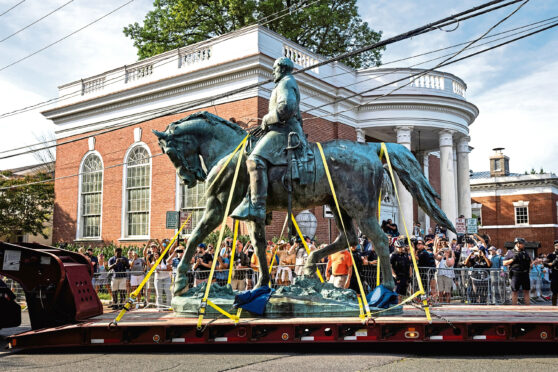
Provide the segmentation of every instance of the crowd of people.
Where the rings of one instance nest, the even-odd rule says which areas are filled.
[[[547,288],[551,289],[552,304],[556,305],[558,294],[558,241],[554,242],[555,253],[531,258],[525,250],[525,241],[521,238],[515,239],[515,247],[504,252],[491,245],[489,236],[475,234],[448,240],[443,228],[430,229],[425,233],[418,223],[414,225],[411,240],[399,235],[398,226],[388,219],[381,224],[389,240],[391,273],[396,283],[396,292],[403,298],[417,291],[419,280],[433,303],[450,303],[458,297],[462,302],[488,304],[518,303],[520,296],[525,304],[550,300],[550,294],[545,292]],[[131,292],[135,290],[145,278],[145,273],[156,265],[154,273],[148,280],[138,299],[139,304],[147,305],[154,296],[157,308],[169,308],[172,297],[172,282],[184,251],[185,242],[173,245],[157,265],[157,260],[170,242],[152,240],[141,250],[129,249],[125,258],[121,248],[115,248],[113,257],[95,256],[92,248],[80,252],[90,257],[95,273],[94,284],[97,289],[106,291],[112,295],[112,307],[116,309],[123,306]],[[214,258],[218,257],[213,282],[226,286],[230,275],[232,289],[240,291],[253,289],[259,274],[258,258],[250,241],[245,244],[238,240],[233,259],[232,254],[233,239],[228,236],[219,248],[216,256],[213,244],[199,244],[189,265],[188,282],[191,288],[207,282]],[[353,259],[366,293],[375,287],[378,273],[378,258],[372,243],[362,234],[357,245],[331,255],[319,263],[319,268],[327,281],[338,287],[352,289],[359,293],[360,287],[353,267]],[[267,264],[273,266],[271,274],[273,286],[289,285],[302,274],[309,252],[322,248],[325,244],[318,246],[313,239],[305,237],[307,249],[300,238],[289,241],[268,242],[266,252]],[[415,276],[409,243],[413,245],[420,276]]]

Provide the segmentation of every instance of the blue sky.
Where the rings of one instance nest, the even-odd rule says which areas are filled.
[[[476,171],[488,169],[488,158],[493,147],[505,147],[512,171],[517,172],[542,167],[547,171],[558,172],[558,166],[554,159],[558,158],[554,126],[558,116],[558,106],[554,97],[558,80],[558,28],[557,28],[443,69],[464,79],[468,86],[467,98],[479,107],[480,115],[471,128],[471,145],[476,148],[471,154],[471,168]],[[137,60],[131,40],[122,35],[122,27],[134,21],[141,21],[146,12],[152,7],[152,0],[136,0],[116,13],[56,45],[12,67],[0,72],[0,112],[5,112],[57,96],[57,86]],[[0,68],[52,42],[110,11],[126,1],[98,0],[94,2],[75,0],[60,11],[6,41],[0,43]],[[479,4],[485,1],[358,0],[360,15],[375,29],[383,31],[386,38]],[[468,40],[480,35],[518,5],[513,6],[464,22],[453,32],[437,31],[391,45],[384,53],[383,60],[388,61],[417,54]],[[0,120],[0,149],[7,149],[36,142],[42,134],[53,130],[53,126],[41,116],[38,110]],[[64,0],[28,0],[0,18],[0,39],[10,34],[68,1]],[[531,0],[520,11],[493,32],[498,32],[558,15],[558,1],[546,0]],[[0,169],[26,164],[35,161],[31,156],[0,161]],[[15,4],[20,0],[0,0],[0,13]],[[399,66],[407,66],[425,59],[402,62]]]

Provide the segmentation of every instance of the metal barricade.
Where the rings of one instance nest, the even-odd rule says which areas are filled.
[[[410,289],[408,293],[411,294],[418,289],[418,280],[420,279],[426,292],[431,298],[434,303],[469,304],[503,305],[510,302],[510,292],[509,281],[507,272],[501,269],[451,268],[445,268],[441,269],[429,267],[419,267],[419,278],[413,272]]]

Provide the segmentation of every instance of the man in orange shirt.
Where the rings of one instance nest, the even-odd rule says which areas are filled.
[[[348,288],[350,283],[350,278],[352,274],[352,259],[351,254],[346,250],[344,250],[333,254],[328,257],[328,262],[326,270],[326,278],[328,282],[332,283],[335,287],[340,288]]]

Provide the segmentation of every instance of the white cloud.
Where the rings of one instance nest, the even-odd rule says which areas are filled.
[[[471,156],[471,168],[477,171],[489,169],[488,157],[493,147],[506,147],[505,153],[510,157],[510,167],[512,172],[521,172],[534,168],[538,171],[542,167],[547,171],[558,172],[556,161],[558,157],[558,149],[556,145],[556,124],[558,116],[558,105],[556,105],[556,77],[558,73],[558,62],[542,64],[538,69],[527,75],[516,79],[511,79],[504,84],[488,90],[474,99],[481,112],[478,119],[471,127],[472,146],[476,147]]]

